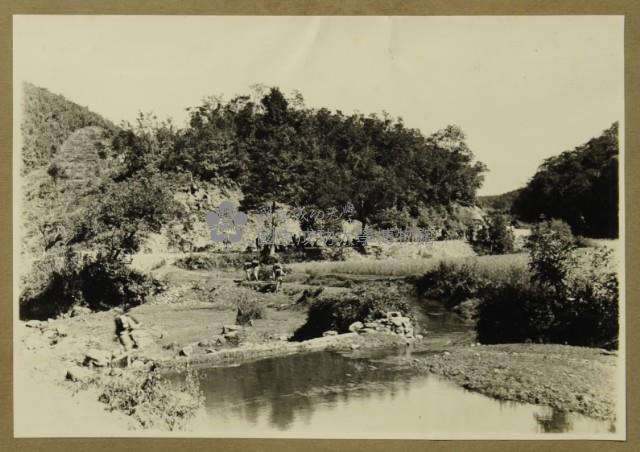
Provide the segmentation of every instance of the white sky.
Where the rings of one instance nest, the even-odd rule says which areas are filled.
[[[16,83],[24,79],[62,95],[118,123],[122,120],[133,120],[139,111],[152,111],[162,118],[171,116],[180,126],[186,122],[186,107],[198,105],[205,96],[222,93],[226,98],[247,93],[253,83],[279,86],[283,91],[300,90],[308,106],[368,113],[385,111],[428,134],[451,123],[461,126],[476,157],[490,167],[481,194],[497,194],[523,186],[543,159],[582,144],[617,120],[622,123],[624,114],[623,21],[622,16],[490,17],[299,17],[77,16],[14,16],[14,72]]]

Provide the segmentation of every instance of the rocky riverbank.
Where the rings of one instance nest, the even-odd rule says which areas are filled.
[[[544,344],[505,344],[486,346],[458,346],[414,360],[413,364],[421,370],[431,372],[446,378],[470,391],[476,391],[498,399],[546,405],[565,411],[577,412],[598,419],[616,419],[616,372],[618,360],[617,354],[600,349]]]

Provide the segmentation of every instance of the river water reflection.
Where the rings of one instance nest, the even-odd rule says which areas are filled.
[[[580,415],[557,412],[548,407],[500,401],[475,393],[470,392],[432,375],[419,374],[410,368],[368,359],[356,359],[329,352],[316,352],[260,360],[235,367],[210,368],[203,371],[202,387],[206,397],[206,421],[195,428],[217,436],[390,437],[418,438],[463,435],[467,437],[499,437],[551,433],[601,434],[613,431],[610,423],[594,420]]]

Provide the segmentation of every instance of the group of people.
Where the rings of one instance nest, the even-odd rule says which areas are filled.
[[[257,258],[251,261],[245,262],[244,267],[246,277],[247,281],[259,281],[260,277],[261,263]],[[278,292],[282,285],[283,280],[285,275],[285,271],[283,266],[277,259],[272,265],[271,277],[275,282],[275,287],[274,292]]]

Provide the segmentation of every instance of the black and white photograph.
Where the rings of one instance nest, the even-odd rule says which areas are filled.
[[[624,16],[608,15],[518,16],[213,16],[83,15],[13,15],[13,421],[15,437],[92,437],[626,440],[625,393]]]

